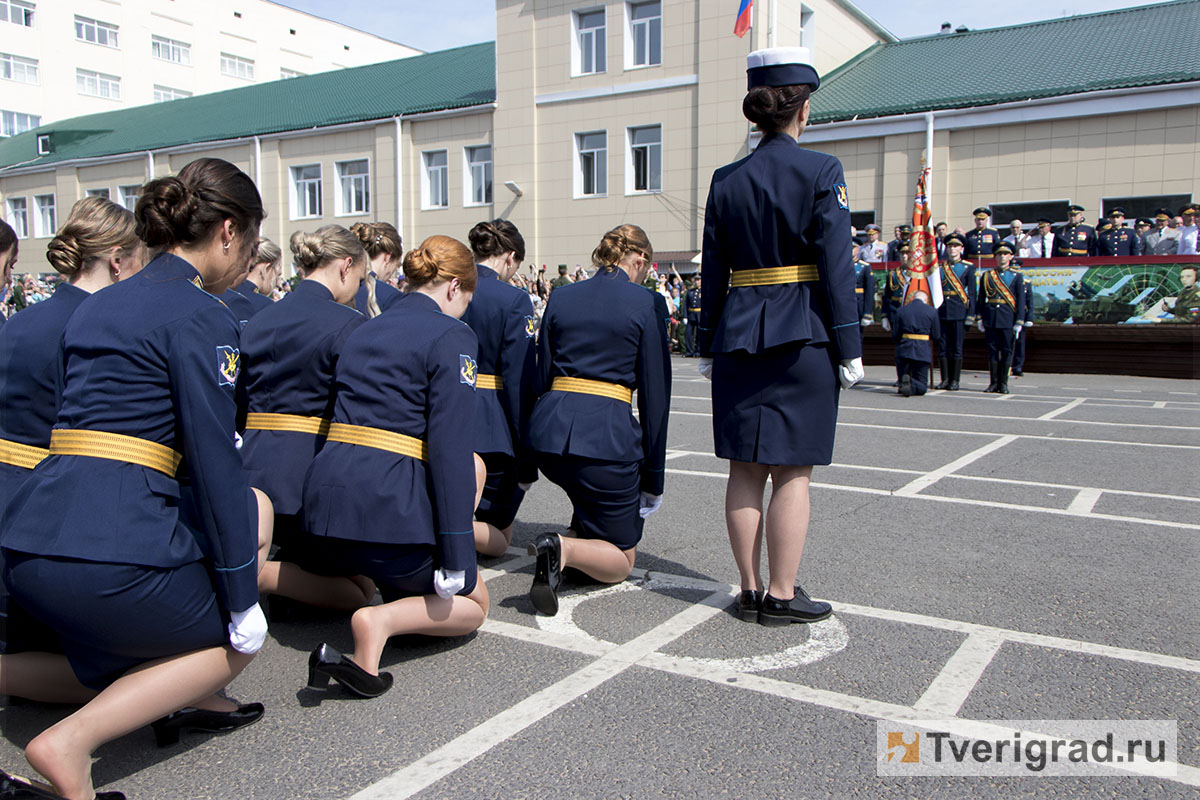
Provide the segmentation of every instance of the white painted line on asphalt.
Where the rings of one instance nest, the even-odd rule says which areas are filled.
[[[1073,387],[1063,386],[1062,389],[1069,391],[1091,391],[1091,389],[1084,387]]]
[[[1044,421],[1053,419],[1058,416],[1077,407],[1085,402],[1085,398],[1076,398],[1068,403],[1037,418]]]
[[[1196,392],[1186,391],[1168,391],[1169,394],[1184,395],[1194,396],[1200,393]]]
[[[540,720],[633,666],[641,659],[683,635],[721,611],[729,599],[725,592],[717,592],[695,605],[690,606],[641,636],[610,650],[590,664],[530,696],[386,778],[352,796],[351,800],[403,800],[419,792]]]
[[[888,414],[905,414],[932,415],[940,417],[967,417],[973,419],[978,419],[982,416],[990,420],[997,420],[1018,421],[1028,423],[1039,421],[1040,418],[986,414],[909,409],[890,408],[886,410]],[[1177,431],[1200,431],[1200,427],[1143,423],[1112,422],[1087,420],[1050,420],[1059,424],[1104,426],[1126,428],[1142,428],[1161,429]],[[880,412],[880,408],[849,406],[842,405],[839,410],[863,411]]]
[[[1153,404],[1152,408],[1159,409],[1166,409],[1166,401],[1158,401]]]
[[[511,554],[520,553],[517,557],[510,559],[490,568],[479,570],[480,579],[486,581],[498,576],[514,572],[534,562],[534,558],[516,549],[510,547],[507,552]]]
[[[898,496],[913,496],[945,477],[1010,443],[1016,441],[1017,437],[1012,435],[1005,435],[939,468],[920,476],[893,493]]]
[[[1102,494],[1101,490],[1093,488],[1085,488],[1080,490],[1074,499],[1072,500],[1067,509],[1067,512],[1082,515],[1090,515]]]
[[[956,716],[963,704],[1002,645],[1003,639],[982,634],[970,634],[947,662],[914,706],[915,709],[939,716]]]
[[[1113,389],[1114,392],[1119,393],[1142,393],[1142,390],[1124,389]]]
[[[595,657],[599,657],[614,649],[616,645],[601,642],[593,638],[585,638],[487,618],[479,630],[511,639],[557,648]]]

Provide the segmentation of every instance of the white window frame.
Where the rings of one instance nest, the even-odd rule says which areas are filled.
[[[26,58],[6,53],[0,53],[0,79],[35,85],[39,85],[39,63],[37,59]]]
[[[0,138],[17,135],[40,126],[40,116],[8,110],[0,110]]]
[[[662,0],[630,0],[624,4],[626,27],[625,70],[631,70],[662,65]],[[634,19],[634,9],[650,5],[658,5],[658,15],[638,20]],[[638,53],[638,28],[645,28],[645,54]],[[654,47],[652,42],[657,34],[658,60],[653,60]],[[639,56],[644,59],[639,63]]]
[[[280,80],[286,80],[305,76],[308,73],[301,72],[299,71],[280,67]]]
[[[27,199],[22,195],[21,197],[10,197],[6,199],[6,210],[7,222],[14,230],[18,239],[29,239],[29,220]]]
[[[110,190],[106,187],[98,187],[85,190],[85,197],[101,197],[105,199],[110,199]]]
[[[185,98],[193,96],[191,92],[161,85],[155,84],[153,87],[153,103],[168,102],[172,100]]]
[[[27,0],[0,0],[0,21],[7,21],[25,27],[34,27],[36,4]]]
[[[119,26],[114,24],[75,14],[74,21],[76,40],[114,49],[119,49]]]
[[[191,44],[158,35],[152,35],[151,40],[153,58],[167,62],[187,66],[191,66],[190,54]]]
[[[576,132],[573,137],[574,163],[574,180],[573,195],[575,199],[588,199],[608,196],[608,165],[607,130]],[[592,154],[592,178],[595,191],[585,194],[586,183],[584,173],[587,154]],[[584,137],[593,135],[603,135],[605,143],[603,149],[595,148],[584,149]],[[595,159],[595,153],[603,153],[603,165],[597,165]],[[598,185],[602,182],[603,186]]]
[[[290,220],[315,219],[323,217],[323,174],[321,163],[294,165],[289,168],[290,196]],[[302,175],[302,171],[315,168],[317,172],[316,178]],[[311,205],[315,204],[315,213]]]
[[[136,205],[137,200],[140,195],[141,188],[141,184],[135,184],[133,185],[122,185],[118,186],[119,204],[128,210],[133,211]]]
[[[806,4],[802,4],[800,18],[800,40],[797,45],[809,48],[810,52],[815,52],[815,23],[814,25],[815,11]]]
[[[54,193],[44,195],[35,195],[33,199],[35,208],[34,219],[34,238],[52,238],[57,231],[55,197]]]
[[[626,128],[626,172],[625,191],[626,195],[641,194],[656,194],[662,192],[664,150],[661,123],[651,125],[631,126]],[[638,150],[646,150],[647,170],[647,188],[637,188],[636,183],[636,163],[639,156]],[[652,130],[657,129],[659,142],[634,145],[635,132]],[[653,168],[655,156],[653,149],[657,149],[658,172],[657,177],[658,186],[654,188]]]
[[[448,150],[444,149],[422,151],[421,155],[422,161],[421,204],[422,210],[437,210],[449,208],[448,155]],[[431,165],[430,161],[433,156],[441,156],[443,163],[439,165]],[[441,204],[436,203],[440,198]]]
[[[233,54],[222,52],[220,56],[220,71],[222,75],[250,81],[255,81],[255,60]]]
[[[575,77],[605,73],[607,66],[607,12],[604,6],[573,10],[571,14],[571,76]],[[602,14],[604,21],[600,27],[581,28],[581,18],[594,13]],[[585,52],[590,49],[593,69],[589,71],[584,71],[584,62]]]
[[[370,215],[371,204],[369,159],[363,158],[335,162],[335,172],[338,184],[335,200],[335,217]],[[366,169],[362,172],[350,172],[361,167]]]
[[[463,147],[463,207],[492,206],[494,185],[493,174],[493,153],[491,143]],[[486,150],[486,159],[478,158]]]
[[[120,101],[121,97],[121,77],[84,69],[76,68],[76,86],[78,94]]]

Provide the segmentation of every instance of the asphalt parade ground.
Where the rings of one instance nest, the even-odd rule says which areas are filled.
[[[1147,378],[1032,374],[1010,381],[1011,396],[983,394],[986,375],[966,372],[963,390],[903,399],[890,386],[892,369],[872,366],[863,385],[842,394],[834,465],[813,471],[811,524],[800,579],[812,596],[832,601],[836,614],[820,624],[771,629],[738,620],[730,611],[738,586],[722,516],[727,464],[712,456],[709,388],[691,361],[676,357],[665,502],[646,527],[633,578],[617,587],[570,583],[555,618],[536,617],[527,596],[533,564],[524,549],[539,532],[563,530],[571,512],[562,491],[542,479],[524,502],[509,555],[480,562],[492,599],[492,614],[478,634],[454,641],[401,636],[388,647],[381,667],[395,674],[395,688],[374,701],[305,688],[307,653],[321,641],[352,651],[347,618],[273,622],[265,649],[228,691],[241,702],[262,701],[268,712],[258,724],[225,736],[186,734],[180,745],[158,750],[147,727],[99,749],[93,773],[98,789],[120,789],[133,800],[152,798],[349,798],[356,800],[423,798],[1195,797],[1200,779],[1200,384]],[[934,719],[957,736],[989,738],[995,720],[1177,720],[1177,759],[1161,777],[1109,769],[1074,777],[877,777],[877,724]],[[0,768],[29,775],[20,747],[70,709],[4,702]]]

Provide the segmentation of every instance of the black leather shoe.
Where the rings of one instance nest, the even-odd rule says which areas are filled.
[[[23,778],[12,776],[0,770],[0,800],[66,800],[62,796],[49,789],[31,782]],[[112,792],[101,792],[96,795],[96,800],[127,800],[122,792]]]
[[[899,392],[902,396],[909,397],[912,395],[912,379],[910,375],[906,374],[901,379]]]
[[[763,592],[755,590],[743,590],[739,595],[736,601],[735,614],[744,621],[752,622],[757,620],[762,601]]]
[[[536,610],[548,616],[556,616],[558,609],[558,593],[562,580],[561,538],[555,534],[540,534],[529,548],[529,554],[536,556],[535,572],[530,592],[530,598]]]
[[[939,358],[939,364],[942,380],[934,387],[939,390],[947,390],[951,382],[951,377],[950,362],[948,358]]]
[[[768,593],[764,595],[758,617],[759,624],[771,627],[785,626],[794,623],[808,623],[823,620],[831,615],[832,607],[829,603],[812,600],[800,586],[795,586],[795,596],[789,601],[778,600]]]
[[[231,731],[258,721],[264,713],[263,703],[240,704],[236,711],[224,712],[214,711],[190,707],[183,708],[151,723],[155,736],[157,746],[165,747],[179,743],[181,732],[186,730],[210,733],[222,733]]]
[[[960,381],[962,365],[962,358],[952,359],[952,374],[950,384],[947,389],[950,391],[956,391],[960,390]]]
[[[371,675],[350,659],[323,643],[310,654],[308,688],[315,689],[326,689],[331,678],[339,683],[344,689],[360,697],[369,698],[380,696],[391,688],[394,679],[390,673],[382,672],[377,675]]]

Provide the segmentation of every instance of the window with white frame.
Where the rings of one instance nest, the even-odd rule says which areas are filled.
[[[660,0],[648,0],[644,2],[628,2],[626,6],[628,25],[628,35],[626,53],[626,68],[659,65],[662,61],[662,13]]]
[[[422,207],[428,209],[448,207],[448,154],[446,150],[428,151],[422,153],[423,164],[422,199]]]
[[[134,185],[122,185],[118,187],[119,199],[122,206],[128,210],[133,211],[136,205],[141,189],[141,185],[136,184]]]
[[[17,238],[22,239],[29,238],[29,226],[27,202],[25,197],[11,197],[6,200],[7,208],[7,222],[13,228]]]
[[[162,36],[152,35],[151,39],[152,47],[152,56],[157,59],[184,65],[190,65],[190,44]]]
[[[306,73],[286,68],[280,68],[280,79],[285,80],[304,76]]]
[[[110,189],[106,188],[94,188],[85,190],[85,195],[89,197],[101,197],[105,199],[110,199]]]
[[[254,60],[226,53],[221,53],[220,60],[220,70],[222,74],[233,77],[254,81]]]
[[[606,72],[606,13],[604,8],[573,12],[572,19],[574,30],[572,41],[574,76]]]
[[[27,0],[0,0],[0,21],[4,21],[27,27],[33,27],[36,4]]]
[[[76,69],[76,84],[78,93],[85,95],[93,96],[116,100],[121,98],[121,81],[120,77],[83,69]]]
[[[36,59],[25,58],[5,53],[0,53],[0,78],[7,80],[32,84],[38,84],[39,80],[38,69],[38,63]]]
[[[602,196],[607,194],[607,131],[576,133],[575,138],[576,152],[575,197]]]
[[[629,159],[626,172],[627,180],[626,190],[630,193],[647,192],[658,192],[662,190],[662,130],[660,125],[633,127],[628,128],[628,147]]]
[[[76,38],[77,40],[114,48],[118,48],[118,26],[86,17],[76,15],[74,19]]]
[[[339,216],[361,215],[370,213],[370,184],[369,163],[367,159],[339,162],[335,164],[339,187],[336,203],[335,213]]]
[[[35,209],[34,224],[35,238],[48,238],[54,236],[57,228],[56,221],[55,198],[53,194],[34,196]]]
[[[153,102],[158,103],[182,98],[191,97],[193,93],[178,89],[155,84],[153,88]]]
[[[1,110],[0,115],[0,137],[14,136],[40,126],[40,116],[7,110]]]
[[[322,190],[321,167],[318,163],[311,165],[293,166],[290,170],[292,189],[291,218],[296,219],[322,217]]]
[[[815,28],[814,21],[815,13],[810,7],[802,4],[800,24],[801,29],[799,45],[808,48],[812,51],[814,47],[814,36]]]
[[[464,148],[464,172],[468,179],[464,183],[464,205],[487,205],[492,203],[493,197],[492,187],[493,180],[492,148],[489,144]]]

